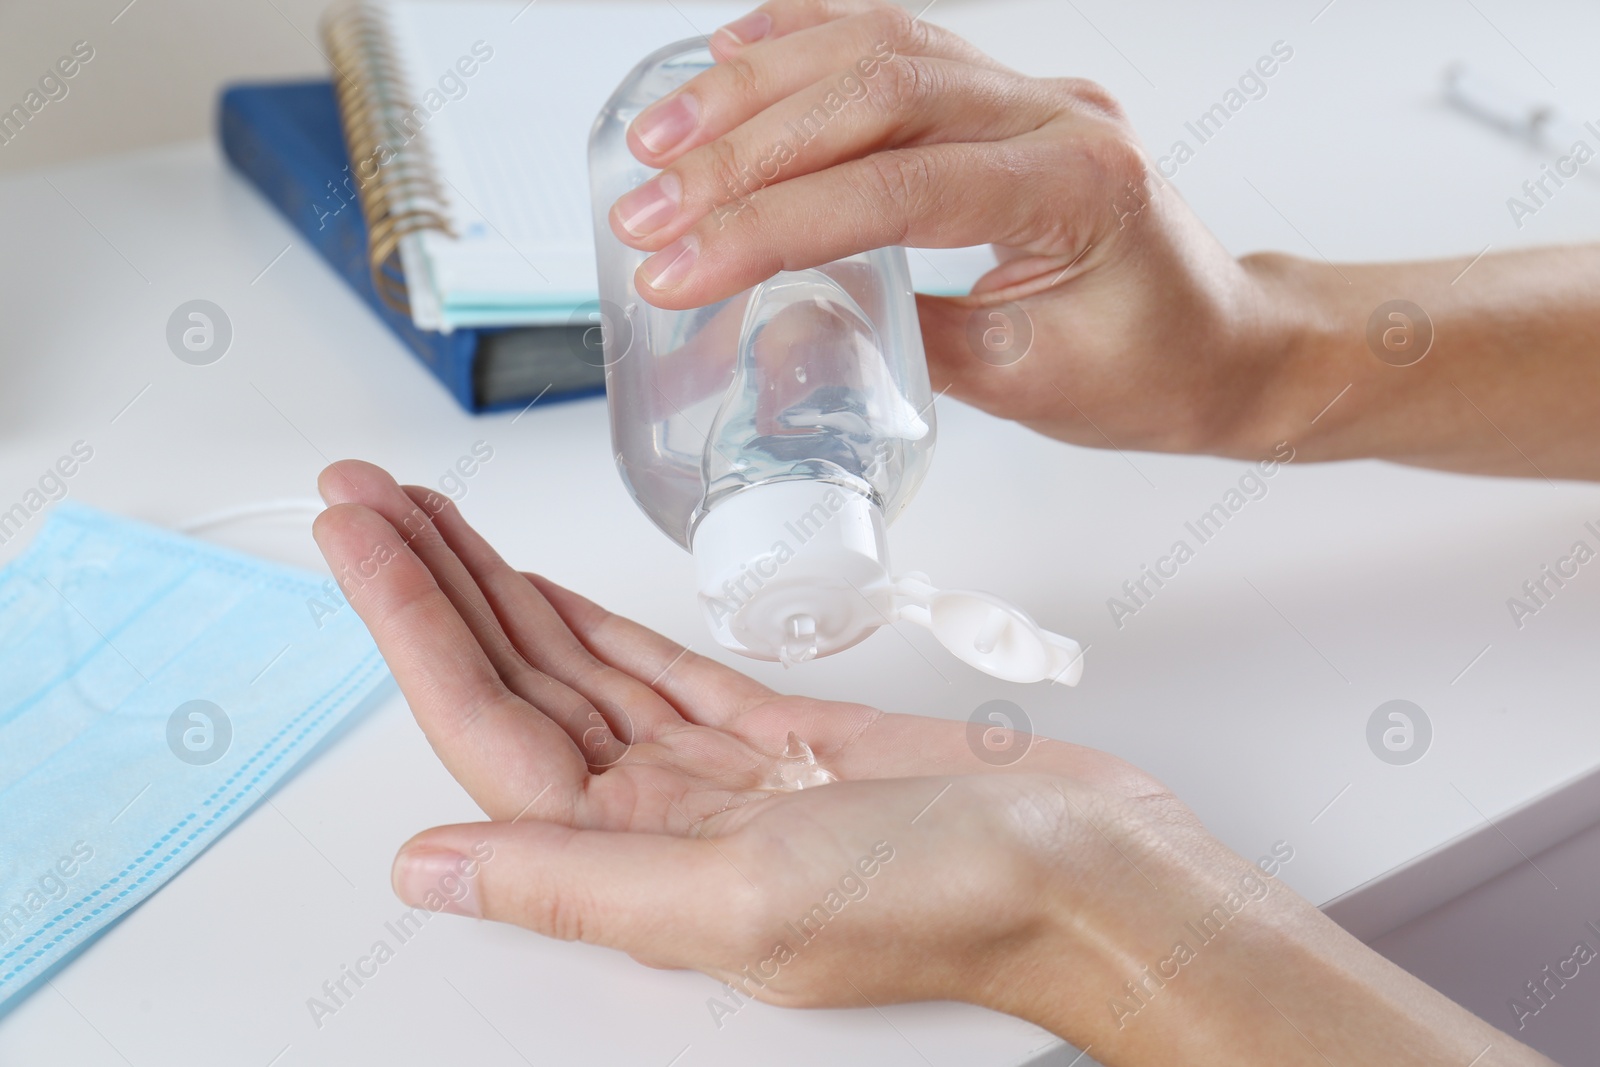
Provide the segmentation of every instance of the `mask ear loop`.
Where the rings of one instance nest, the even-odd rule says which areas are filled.
[[[326,505],[322,501],[311,498],[279,498],[234,506],[203,514],[177,523],[173,528],[179,533],[194,534],[200,531],[245,520],[300,515],[313,516],[326,509]]]

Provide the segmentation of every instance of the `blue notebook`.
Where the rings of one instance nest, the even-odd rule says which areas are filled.
[[[417,329],[410,316],[379,297],[370,269],[368,229],[355,195],[336,99],[330,82],[317,81],[233,86],[223,92],[220,110],[220,140],[227,158],[275,206],[470,412],[520,408],[531,403],[594,395],[604,391],[602,359],[597,347],[585,347],[598,332],[585,325],[522,326],[499,329],[460,328],[448,334]]]

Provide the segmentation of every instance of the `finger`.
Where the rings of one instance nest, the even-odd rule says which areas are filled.
[[[328,503],[359,503],[383,515],[427,568],[468,627],[509,690],[529,703],[529,714],[541,714],[559,724],[587,759],[600,766],[608,766],[621,757],[627,746],[613,735],[604,718],[583,696],[532,667],[513,644],[476,581],[437,530],[430,515],[406,494],[386,471],[370,463],[347,459],[329,467],[319,479],[319,487]]]
[[[737,211],[706,218],[641,264],[634,276],[639,293],[651,304],[672,310],[706,306],[740,292],[780,272],[806,269],[882,246],[961,247],[988,242],[1031,248],[1040,255],[1074,254],[1100,242],[1117,220],[1108,209],[1111,190],[1143,178],[1143,161],[1135,145],[1063,132],[1055,126],[1084,121],[1066,115],[1035,134],[1000,142],[934,144],[881,152],[764,189]]]
[[[631,122],[627,136],[630,151],[642,162],[660,168],[691,149],[715,140],[779,101],[826,80],[840,93],[849,94],[852,82],[870,82],[900,62],[896,57],[916,56],[946,59],[999,70],[999,65],[947,30],[917,20],[897,5],[872,5],[868,10],[812,26],[729,53],[719,52],[719,62],[644,110]]]
[[[483,537],[467,523],[454,503],[426,487],[406,486],[405,494],[431,515],[436,528],[483,593],[491,610],[503,623],[510,641],[523,659],[545,675],[558,680],[583,697],[604,716],[614,735],[629,744],[656,738],[665,728],[683,721],[670,704],[641,681],[606,664],[594,656],[574,634],[545,597],[518,572],[511,568]]]
[[[538,798],[535,810],[541,817],[571,820],[588,776],[584,761],[557,724],[541,716],[529,714],[527,706],[509,691],[474,636],[428,570],[381,515],[359,504],[337,504],[318,515],[312,531],[346,598],[367,625],[429,741],[448,769],[491,817],[511,818]]]
[[[719,52],[736,50],[759,41],[775,39],[804,29],[865,12],[878,10],[889,6],[889,0],[774,0],[758,7],[713,32],[711,39],[713,49]]]
[[[719,956],[717,942],[729,934],[731,906],[752,889],[706,838],[574,829],[535,821],[442,826],[423,832],[406,843],[397,855],[392,877],[395,893],[408,904],[516,924],[549,937],[587,942],[644,954],[660,962],[683,966]]]
[[[1063,109],[1065,99],[1046,82],[942,59],[904,56],[867,79],[854,79],[842,92],[836,78],[826,78],[778,102],[725,135],[682,156],[660,174],[618,200],[610,212],[611,228],[623,242],[644,250],[658,250],[709,213],[720,220],[743,209],[765,189],[880,150],[935,142],[996,141],[1034,132]]]
[[[703,725],[721,725],[774,698],[773,690],[735,670],[699,654],[631,620],[615,614],[542,576],[527,573],[524,577],[540,591],[570,629],[598,659],[650,685],[670,701],[685,719]]]
[[[387,472],[372,464],[357,460],[346,460],[330,465],[319,478],[319,490],[327,504],[354,503],[370,508],[384,517],[434,576],[437,583],[453,604],[503,679],[515,672],[516,653],[471,575],[438,533],[429,514],[408,496]]]

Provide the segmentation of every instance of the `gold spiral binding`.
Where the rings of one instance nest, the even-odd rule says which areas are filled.
[[[350,163],[350,173],[368,231],[368,256],[372,282],[381,300],[400,313],[410,315],[410,300],[399,257],[400,242],[407,236],[428,229],[453,235],[436,170],[420,128],[397,143],[396,134],[408,129],[402,118],[410,119],[418,109],[405,96],[405,69],[392,44],[383,9],[365,0],[355,0],[330,7],[321,23],[321,34],[333,69],[334,89]]]

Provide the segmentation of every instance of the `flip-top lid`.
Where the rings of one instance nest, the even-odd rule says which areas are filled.
[[[799,479],[756,485],[736,493],[711,508],[693,532],[693,549],[699,580],[699,599],[713,633],[721,645],[745,655],[790,665],[850,648],[881,626],[903,619],[924,627],[954,656],[985,673],[1012,682],[1052,681],[1074,686],[1082,675],[1084,653],[1077,642],[1042,628],[1025,611],[987,592],[937,589],[923,573],[890,576],[883,513],[865,496],[845,484]]]

